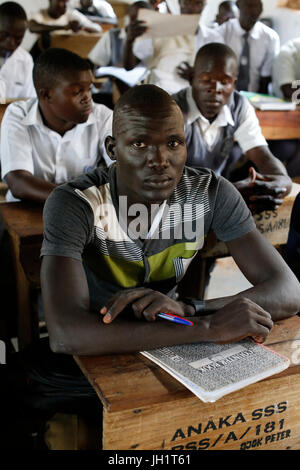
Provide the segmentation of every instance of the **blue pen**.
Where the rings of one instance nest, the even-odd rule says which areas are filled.
[[[157,316],[163,319],[171,321],[177,323],[189,326],[193,326],[193,322],[190,321],[179,316],[177,316],[173,314],[168,313],[164,313],[160,312],[162,313],[157,314]]]

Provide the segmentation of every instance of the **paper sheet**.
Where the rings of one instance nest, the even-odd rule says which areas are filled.
[[[95,75],[98,79],[98,77],[112,76],[117,78],[125,83],[130,87],[134,86],[140,82],[141,80],[145,79],[148,73],[146,67],[138,66],[128,72],[125,68],[120,67],[108,66],[107,67],[103,66],[96,70]]]
[[[140,9],[138,13],[138,19],[147,22],[148,30],[140,37],[144,39],[148,37],[155,38],[172,36],[177,35],[192,35],[196,32],[200,18],[200,15],[189,15],[187,14],[183,15],[179,15],[163,14],[146,9]]]

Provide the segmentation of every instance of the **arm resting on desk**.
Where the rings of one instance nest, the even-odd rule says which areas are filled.
[[[41,179],[34,176],[29,172],[24,170],[17,170],[7,173],[5,178],[10,190],[15,198],[23,200],[30,200],[38,202],[44,202],[55,187],[56,185],[50,182]]]

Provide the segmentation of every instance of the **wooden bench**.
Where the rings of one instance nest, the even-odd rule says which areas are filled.
[[[296,316],[275,324],[266,342],[272,349],[289,357],[291,363],[289,368],[281,373],[225,396],[213,403],[204,403],[161,368],[138,353],[97,357],[75,356],[76,361],[96,391],[103,405],[103,450],[110,450],[201,450],[278,449],[300,449],[300,318]]]

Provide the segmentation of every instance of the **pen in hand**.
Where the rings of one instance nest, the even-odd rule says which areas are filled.
[[[160,312],[162,313],[158,313],[157,316],[163,319],[174,322],[175,323],[181,324],[189,326],[193,326],[193,322],[179,316],[173,315],[175,314],[166,313]]]

